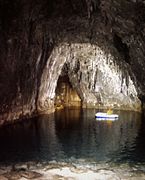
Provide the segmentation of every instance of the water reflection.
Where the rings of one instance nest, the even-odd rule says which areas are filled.
[[[95,110],[87,110],[77,109],[73,110],[65,109],[48,116],[45,115],[27,122],[18,124],[13,126],[2,128],[0,130],[0,162],[11,162],[34,161],[48,161],[52,160],[63,161],[76,161],[76,159],[83,159],[87,162],[114,162],[144,162],[145,153],[138,153],[141,152],[145,152],[145,146],[141,146],[145,138],[145,133],[143,133],[145,128],[141,121],[141,116],[139,113],[129,112],[122,112],[124,111],[117,112],[120,116],[119,120],[111,122],[112,121],[96,121],[95,116]]]
[[[136,145],[136,138],[138,135],[138,131],[140,127],[141,119],[140,114],[136,113],[126,112],[120,112],[120,119],[117,121],[96,121],[94,118],[95,111],[91,110],[82,110],[81,112],[76,110],[71,112],[66,110],[65,117],[61,117],[61,115],[56,116],[57,132],[59,140],[63,144],[67,144],[67,147],[64,147],[63,151],[71,157],[72,156],[79,158],[84,158],[90,161],[110,161],[114,160],[117,161],[121,161],[125,156],[129,156],[130,151],[134,150]]]
[[[55,123],[54,114],[50,116],[42,116],[40,117],[38,123],[39,121],[40,137],[40,153],[41,155],[40,160],[60,160],[58,161],[65,159],[63,151],[60,149],[62,149],[62,145],[59,142],[58,138],[56,134]]]

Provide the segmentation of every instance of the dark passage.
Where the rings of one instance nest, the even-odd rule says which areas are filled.
[[[81,100],[77,93],[77,92],[72,86],[69,80],[69,77],[66,75],[62,76],[60,76],[58,81],[57,84],[56,92],[55,103],[55,107],[59,109],[59,108],[70,107],[80,107],[81,105]]]
[[[65,109],[49,116],[43,116],[33,120],[22,123],[9,127],[4,127],[0,129],[0,163],[9,164],[13,163],[34,161],[35,162],[47,162],[52,160],[56,160],[58,162],[65,162],[78,163],[83,160],[83,162],[88,163],[96,163],[94,164],[103,163],[134,163],[145,163],[145,146],[144,142],[145,138],[145,125],[143,119],[141,121],[141,115],[137,113],[125,112],[120,112],[120,119],[114,122],[110,122],[96,121],[94,117],[95,110],[83,110],[79,109],[71,110]]]

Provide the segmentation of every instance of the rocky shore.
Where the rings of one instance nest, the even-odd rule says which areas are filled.
[[[0,168],[0,180],[27,180],[31,179],[46,180],[139,180],[144,180],[145,178],[145,166],[141,165],[139,165],[129,166],[129,164],[117,165],[117,166],[113,164],[112,165],[105,163],[107,164],[91,165],[87,165],[81,164],[77,165],[69,163],[61,163],[54,161],[47,163],[40,163],[28,162],[23,164],[7,165],[1,165]]]

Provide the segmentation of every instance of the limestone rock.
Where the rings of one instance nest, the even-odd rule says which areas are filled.
[[[20,1],[9,1],[1,0],[0,3],[0,101],[0,124],[6,124],[16,119],[21,119],[33,116],[44,112],[49,113],[55,110],[54,104],[56,96],[56,90],[59,77],[63,75],[63,70],[65,68],[71,84],[81,100],[82,107],[111,106],[121,109],[137,110],[141,110],[141,106],[144,107],[145,97],[145,26],[144,22],[145,12],[145,2],[132,0],[127,1],[117,0],[93,0],[81,1],[71,0],[72,1],[63,0],[59,4],[57,0],[38,2],[32,0],[28,2],[24,0]]]

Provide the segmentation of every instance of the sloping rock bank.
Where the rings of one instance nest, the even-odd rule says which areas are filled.
[[[145,179],[145,167],[136,166],[130,167],[129,165],[111,166],[107,164],[101,165],[96,165],[92,167],[87,165],[82,165],[76,166],[71,164],[61,163],[55,163],[51,162],[48,164],[35,164],[31,163],[20,165],[21,164],[14,166],[1,166],[0,169],[0,179],[3,180],[27,180],[32,179],[47,180],[45,179],[54,180],[60,180],[58,179],[67,180],[83,180],[87,179],[92,180],[134,180],[138,179],[142,180]]]

